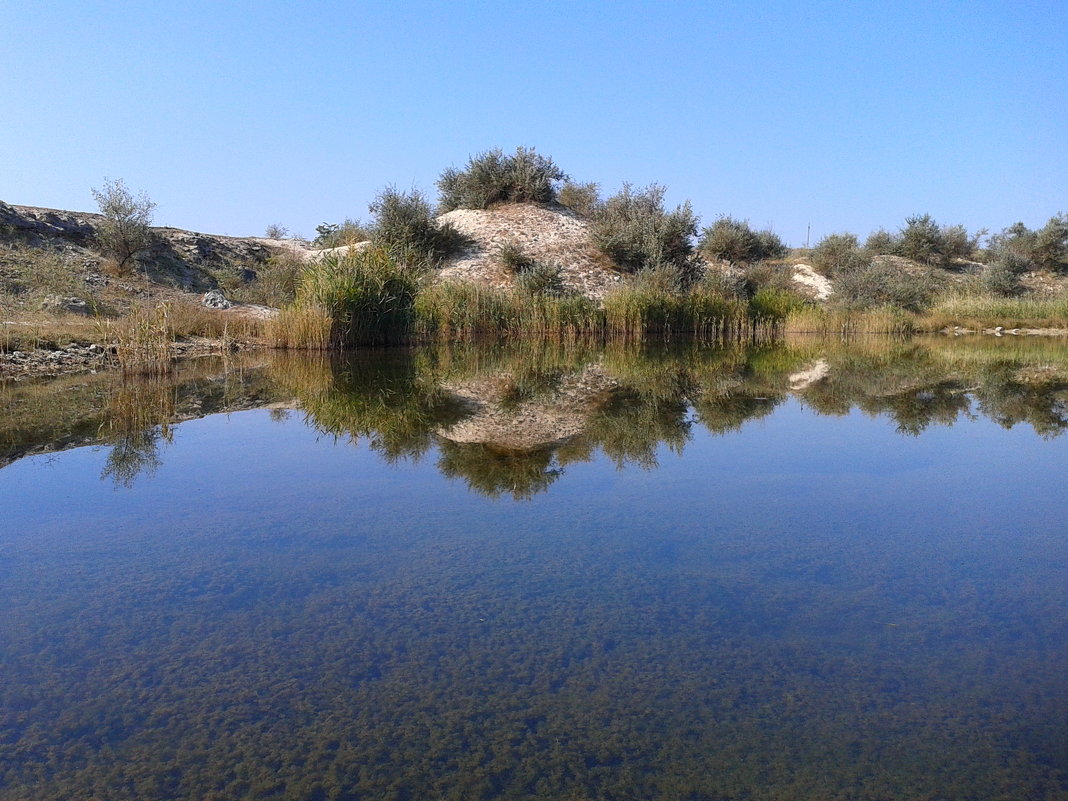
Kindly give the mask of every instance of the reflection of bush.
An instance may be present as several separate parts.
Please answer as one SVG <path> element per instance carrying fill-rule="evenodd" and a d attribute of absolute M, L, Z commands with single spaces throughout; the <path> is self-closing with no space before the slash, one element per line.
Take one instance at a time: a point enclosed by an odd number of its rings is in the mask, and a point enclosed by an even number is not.
<path fill-rule="evenodd" d="M 547 489 L 564 473 L 554 457 L 553 449 L 547 448 L 528 451 L 500 451 L 483 444 L 457 443 L 446 440 L 439 440 L 440 456 L 437 467 L 445 477 L 451 479 L 463 479 L 469 488 L 483 495 L 494 498 L 509 495 L 518 500 L 526 500 Z"/>

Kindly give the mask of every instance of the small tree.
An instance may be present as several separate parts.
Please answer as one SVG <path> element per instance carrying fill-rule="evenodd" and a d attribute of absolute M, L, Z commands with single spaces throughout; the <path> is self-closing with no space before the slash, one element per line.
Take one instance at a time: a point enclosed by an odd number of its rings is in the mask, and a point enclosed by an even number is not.
<path fill-rule="evenodd" d="M 411 262 L 433 266 L 438 264 L 464 246 L 465 239 L 455 227 L 447 223 L 438 224 L 434 221 L 430 204 L 418 189 L 403 193 L 392 187 L 387 187 L 379 192 L 369 208 L 375 219 L 370 231 L 372 241 L 392 252 L 395 256 Z"/>
<path fill-rule="evenodd" d="M 105 178 L 103 189 L 92 188 L 91 191 L 104 220 L 98 227 L 96 239 L 102 253 L 113 260 L 119 272 L 127 271 L 136 255 L 150 246 L 153 240 L 150 228 L 156 204 L 142 191 L 135 197 L 121 179 L 112 180 Z"/>

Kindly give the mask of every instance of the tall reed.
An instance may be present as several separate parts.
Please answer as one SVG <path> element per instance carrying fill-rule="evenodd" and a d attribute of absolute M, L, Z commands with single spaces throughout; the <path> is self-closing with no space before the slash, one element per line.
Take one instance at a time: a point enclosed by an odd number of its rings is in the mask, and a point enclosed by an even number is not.
<path fill-rule="evenodd" d="M 890 307 L 883 307 L 861 311 L 854 311 L 838 308 L 804 306 L 791 311 L 784 321 L 783 334 L 811 334 L 841 336 L 872 334 L 907 335 L 916 332 L 915 316 L 901 309 Z"/>
<path fill-rule="evenodd" d="M 928 312 L 919 318 L 918 325 L 924 330 L 935 331 L 954 326 L 977 329 L 1001 326 L 1005 328 L 1068 328 L 1068 293 L 1047 296 L 1003 297 L 989 294 L 972 292 L 962 292 L 944 296 L 937 301 Z"/>
<path fill-rule="evenodd" d="M 294 304 L 275 319 L 268 328 L 268 336 L 275 346 L 303 348 L 348 348 L 366 345 L 403 343 L 409 339 L 413 323 L 413 308 L 419 285 L 419 274 L 384 247 L 370 247 L 341 254 L 331 253 L 309 263 L 300 275 Z"/>

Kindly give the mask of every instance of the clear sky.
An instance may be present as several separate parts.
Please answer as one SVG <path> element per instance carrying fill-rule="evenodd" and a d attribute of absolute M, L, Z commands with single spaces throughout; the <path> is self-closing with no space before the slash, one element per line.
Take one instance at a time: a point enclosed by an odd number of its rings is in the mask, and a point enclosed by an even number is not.
<path fill-rule="evenodd" d="M 910 214 L 930 212 L 940 223 L 998 230 L 1020 219 L 1033 227 L 1068 207 L 1068 1 L 855 2 L 507 2 L 269 2 L 94 2 L 90 0 L 0 0 L 0 199 L 10 203 L 93 210 L 90 188 L 117 177 L 157 201 L 156 223 L 232 235 L 260 235 L 270 222 L 310 236 L 319 222 L 368 217 L 367 205 L 383 186 L 419 187 L 433 196 L 439 172 L 491 147 L 534 146 L 579 181 L 595 181 L 609 194 L 624 182 L 665 184 L 670 204 L 690 199 L 705 225 L 724 213 L 773 229 L 795 246 L 835 231 L 897 229 Z"/>

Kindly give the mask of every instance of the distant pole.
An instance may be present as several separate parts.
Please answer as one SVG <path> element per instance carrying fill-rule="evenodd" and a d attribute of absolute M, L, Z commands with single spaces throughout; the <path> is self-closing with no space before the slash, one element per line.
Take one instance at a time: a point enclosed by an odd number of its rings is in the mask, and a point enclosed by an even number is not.
<path fill-rule="evenodd" d="M 810 232 L 810 228 L 811 228 L 810 224 L 808 224 L 806 230 L 806 243 L 805 248 L 807 249 L 809 248 Z"/>

